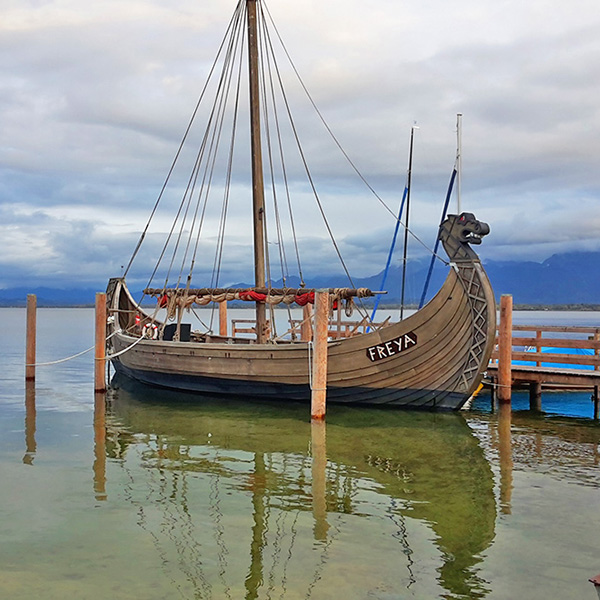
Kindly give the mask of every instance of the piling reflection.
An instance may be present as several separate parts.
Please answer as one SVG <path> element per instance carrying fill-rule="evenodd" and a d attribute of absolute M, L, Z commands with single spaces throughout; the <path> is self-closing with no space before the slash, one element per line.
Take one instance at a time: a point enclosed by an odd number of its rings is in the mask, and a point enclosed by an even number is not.
<path fill-rule="evenodd" d="M 266 470 L 264 457 L 263 453 L 255 453 L 254 458 L 254 468 L 249 480 L 249 486 L 252 491 L 252 513 L 253 517 L 252 536 L 250 551 L 250 565 L 245 579 L 246 599 L 253 600 L 258 597 L 258 593 L 263 581 L 263 561 L 264 535 L 266 530 L 265 515 L 265 497 L 267 489 L 266 482 Z"/>
<path fill-rule="evenodd" d="M 96 392 L 94 396 L 94 453 L 93 474 L 95 498 L 100 501 L 104 501 L 107 499 L 106 488 L 106 393 Z"/>
<path fill-rule="evenodd" d="M 510 431 L 506 424 L 508 420 L 498 420 L 498 432 L 503 451 L 500 457 L 505 481 L 504 489 L 509 490 L 512 485 L 512 471 L 536 471 L 555 476 L 565 481 L 596 487 L 600 487 L 599 476 L 596 468 L 598 464 L 598 448 L 600 444 L 600 428 L 590 419 L 582 419 L 567 417 L 536 415 L 528 411 L 514 412 L 510 416 Z M 510 493 L 507 497 L 510 502 Z"/>
<path fill-rule="evenodd" d="M 312 506 L 314 521 L 314 536 L 315 540 L 326 541 L 329 528 L 327 521 L 326 478 L 327 452 L 326 449 L 326 426 L 325 422 L 312 420 L 311 425 L 311 443 L 312 465 Z"/>
<path fill-rule="evenodd" d="M 511 501 L 513 485 L 513 470 L 512 447 L 511 435 L 512 413 L 510 404 L 500 404 L 498 408 L 498 435 L 499 441 L 498 445 L 500 469 L 500 511 L 504 514 L 511 514 Z"/>
<path fill-rule="evenodd" d="M 25 453 L 22 460 L 24 464 L 33 465 L 34 458 L 36 453 L 37 447 L 35 436 L 36 430 L 36 398 L 35 381 L 29 380 L 26 381 L 25 398 Z"/>
<path fill-rule="evenodd" d="M 106 427 L 106 453 L 121 462 L 132 485 L 122 493 L 131 499 L 139 517 L 139 525 L 149 533 L 166 568 L 171 554 L 199 597 L 209 594 L 225 597 L 315 597 L 335 590 L 337 598 L 400 597 L 410 586 L 449 598 L 484 598 L 489 592 L 476 567 L 494 537 L 495 509 L 492 472 L 475 438 L 460 415 L 335 408 L 324 423 L 310 423 L 306 408 L 214 401 L 198 404 L 176 394 L 136 386 L 111 390 Z"/>

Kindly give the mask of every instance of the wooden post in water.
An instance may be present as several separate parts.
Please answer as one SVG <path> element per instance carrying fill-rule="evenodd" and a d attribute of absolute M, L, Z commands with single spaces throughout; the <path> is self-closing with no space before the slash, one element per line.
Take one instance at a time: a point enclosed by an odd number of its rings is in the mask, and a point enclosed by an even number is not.
<path fill-rule="evenodd" d="M 35 379 L 36 347 L 36 320 L 37 298 L 35 294 L 27 294 L 27 301 L 26 326 L 26 367 L 25 372 L 26 380 L 31 381 Z"/>
<path fill-rule="evenodd" d="M 542 386 L 541 382 L 531 382 L 529 385 L 529 394 L 530 410 L 534 412 L 541 412 L 542 408 Z"/>
<path fill-rule="evenodd" d="M 107 321 L 106 294 L 102 292 L 96 293 L 95 310 L 95 367 L 94 386 L 95 392 L 102 392 L 106 391 L 106 328 Z"/>
<path fill-rule="evenodd" d="M 314 339 L 314 352 L 312 368 L 311 413 L 312 420 L 321 420 L 325 419 L 326 405 L 327 363 L 327 345 L 329 313 L 329 294 L 328 290 L 318 290 L 315 294 L 315 316 Z"/>
<path fill-rule="evenodd" d="M 501 299 L 500 308 L 499 338 L 498 343 L 498 399 L 499 403 L 511 403 L 511 395 L 512 375 L 511 371 L 512 351 L 512 310 L 513 300 L 511 295 L 502 295 Z"/>
<path fill-rule="evenodd" d="M 25 402 L 25 407 L 26 411 L 25 418 L 25 439 L 26 451 L 23 459 L 23 463 L 32 466 L 37 447 L 35 438 L 36 426 L 36 411 L 35 388 L 35 382 L 30 380 L 31 381 L 26 381 Z"/>
<path fill-rule="evenodd" d="M 228 335 L 227 310 L 227 301 L 223 301 L 219 303 L 219 335 L 225 337 Z"/>
<path fill-rule="evenodd" d="M 490 409 L 493 414 L 497 410 L 497 378 L 493 377 L 491 378 L 490 399 Z"/>

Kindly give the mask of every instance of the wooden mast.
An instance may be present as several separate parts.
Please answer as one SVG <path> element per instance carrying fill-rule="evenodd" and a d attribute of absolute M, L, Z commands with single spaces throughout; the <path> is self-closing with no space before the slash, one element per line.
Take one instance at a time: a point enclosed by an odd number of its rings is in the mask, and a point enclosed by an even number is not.
<path fill-rule="evenodd" d="M 257 0 L 246 0 L 247 12 L 248 40 L 249 70 L 250 108 L 252 170 L 253 200 L 254 255 L 255 273 L 255 287 L 260 288 L 265 288 L 265 252 L 264 229 L 264 189 L 262 159 L 260 121 L 259 78 L 258 40 L 257 25 Z M 266 340 L 266 305 L 261 302 L 256 302 L 256 324 L 257 342 L 263 344 Z"/>

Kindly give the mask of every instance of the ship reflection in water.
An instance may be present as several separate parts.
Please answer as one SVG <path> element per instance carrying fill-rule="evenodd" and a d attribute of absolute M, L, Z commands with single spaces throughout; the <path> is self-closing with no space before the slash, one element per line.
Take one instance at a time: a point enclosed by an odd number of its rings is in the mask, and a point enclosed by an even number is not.
<path fill-rule="evenodd" d="M 97 500 L 111 499 L 112 493 L 126 499 L 156 553 L 163 571 L 184 598 L 386 598 L 409 597 L 484 598 L 490 591 L 479 574 L 478 565 L 494 537 L 496 513 L 493 476 L 480 445 L 460 414 L 438 414 L 337 407 L 329 413 L 327 423 L 309 424 L 306 407 L 205 399 L 201 404 L 185 395 L 138 386 L 123 380 L 114 380 L 107 397 L 96 398 L 94 488 Z"/>

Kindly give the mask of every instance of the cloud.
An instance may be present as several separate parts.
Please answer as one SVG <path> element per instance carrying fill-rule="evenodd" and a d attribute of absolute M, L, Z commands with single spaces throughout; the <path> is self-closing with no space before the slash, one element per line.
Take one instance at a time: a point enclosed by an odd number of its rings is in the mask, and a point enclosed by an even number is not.
<path fill-rule="evenodd" d="M 600 109 L 597 102 L 600 73 L 599 15 L 596 0 L 578 0 L 551 8 L 539 1 L 493 3 L 459 0 L 451 5 L 438 0 L 402 5 L 390 0 L 377 0 L 366 6 L 356 0 L 308 1 L 301 4 L 270 2 L 269 9 L 306 86 L 349 157 L 391 210 L 387 210 L 362 184 L 323 127 L 299 83 L 286 79 L 286 88 L 322 205 L 347 263 L 362 275 L 382 269 L 405 181 L 410 128 L 416 120 L 411 227 L 431 247 L 456 152 L 456 113 L 463 113 L 462 206 L 491 224 L 492 232 L 479 249 L 484 259 L 522 258 L 541 260 L 558 251 L 600 248 L 597 217 L 600 194 Z M 119 273 L 134 248 L 159 193 L 234 7 L 221 1 L 145 0 L 89 2 L 84 6 L 74 0 L 8 0 L 0 27 L 0 231 L 6 248 L 0 261 L 0 286 L 15 280 L 94 282 Z M 308 269 L 339 271 L 339 260 L 328 242 L 329 232 L 321 220 L 309 184 L 300 181 L 302 167 L 290 167 L 286 175 L 300 206 L 295 210 L 297 239 Z M 250 208 L 247 159 L 235 154 L 226 235 L 233 249 L 223 256 L 223 278 L 235 281 L 251 274 L 247 218 Z M 160 253 L 162 236 L 171 224 L 161 211 L 148 233 L 140 259 L 139 280 Z M 215 205 L 206 208 L 202 266 L 210 276 L 221 210 Z M 295 256 L 284 192 L 279 200 L 289 264 Z M 178 207 L 175 191 L 183 191 L 186 181 L 180 179 L 164 199 L 170 209 Z M 268 246 L 276 257 L 281 247 L 274 228 Z M 409 254 L 420 258 L 424 248 L 411 240 Z M 241 142 L 248 145 L 247 126 L 237 131 Z M 224 179 L 214 180 L 214 188 L 223 197 Z M 191 137 L 199 145 L 201 130 Z M 194 156 L 183 156 L 189 166 Z"/>

